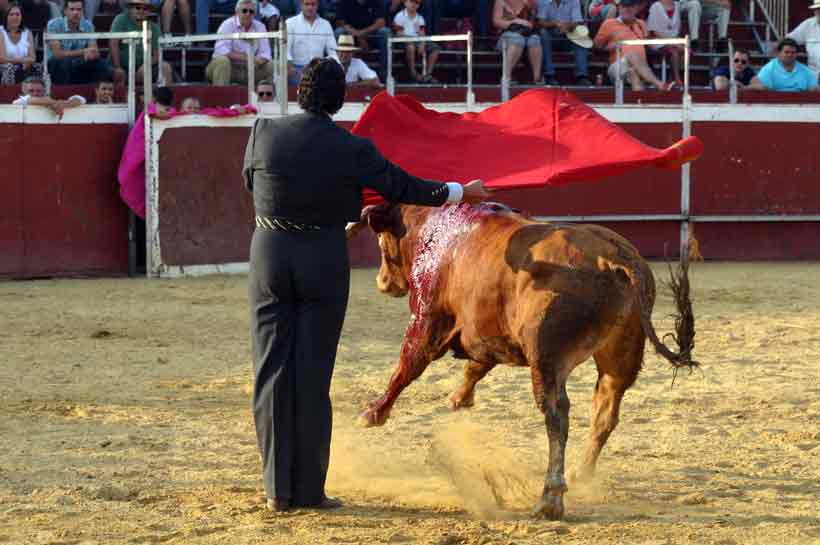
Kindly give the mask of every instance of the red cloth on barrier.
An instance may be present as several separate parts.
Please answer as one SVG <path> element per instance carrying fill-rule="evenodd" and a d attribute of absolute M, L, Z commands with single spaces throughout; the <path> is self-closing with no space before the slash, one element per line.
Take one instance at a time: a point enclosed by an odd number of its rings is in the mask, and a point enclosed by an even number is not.
<path fill-rule="evenodd" d="M 649 165 L 665 168 L 676 168 L 702 154 L 703 144 L 697 137 L 690 136 L 665 149 L 659 149 L 646 145 L 600 115 L 569 92 L 560 90 L 537 89 L 525 92 L 506 102 L 477 113 L 442 113 L 427 109 L 411 96 L 391 96 L 384 91 L 376 96 L 351 131 L 355 134 L 371 139 L 384 156 L 413 175 L 428 179 L 466 182 L 480 177 L 489 188 L 510 189 L 580 181 L 592 181 Z M 365 204 L 376 204 L 383 201 L 375 192 L 365 190 Z"/>

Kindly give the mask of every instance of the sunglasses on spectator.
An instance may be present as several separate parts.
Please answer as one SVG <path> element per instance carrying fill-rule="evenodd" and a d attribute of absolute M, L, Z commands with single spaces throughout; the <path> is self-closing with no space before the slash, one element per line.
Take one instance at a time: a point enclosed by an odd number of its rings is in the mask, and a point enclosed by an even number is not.
<path fill-rule="evenodd" d="M 130 7 L 135 10 L 138 11 L 148 11 L 148 7 L 147 6 L 139 5 L 131 5 Z"/>
<path fill-rule="evenodd" d="M 250 13 L 251 14 L 255 13 L 255 11 L 254 9 L 244 8 L 240 10 L 242 12 L 240 13 L 246 14 Z"/>
<path fill-rule="evenodd" d="M 734 58 L 734 63 L 745 64 L 743 65 L 748 64 L 748 60 L 738 58 Z"/>
<path fill-rule="evenodd" d="M 263 91 L 258 92 L 258 94 L 259 97 L 271 97 L 273 96 L 273 92 Z"/>

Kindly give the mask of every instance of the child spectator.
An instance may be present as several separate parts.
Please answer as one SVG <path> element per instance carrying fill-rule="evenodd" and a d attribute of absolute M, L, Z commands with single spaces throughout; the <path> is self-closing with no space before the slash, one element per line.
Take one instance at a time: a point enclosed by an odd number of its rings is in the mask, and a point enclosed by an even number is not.
<path fill-rule="evenodd" d="M 406 58 L 411 77 L 415 82 L 432 83 L 438 83 L 431 75 L 437 61 L 440 48 L 433 42 L 405 43 Z M 404 0 L 404 9 L 396 15 L 393 22 L 394 32 L 397 36 L 413 37 L 426 36 L 424 17 L 417 11 L 422 0 Z M 426 71 L 421 74 L 418 73 L 416 66 L 417 59 L 424 59 L 428 48 L 430 52 L 427 58 Z"/>
<path fill-rule="evenodd" d="M 109 75 L 99 80 L 95 89 L 95 104 L 114 104 L 114 99 L 115 86 L 113 79 Z"/>
<path fill-rule="evenodd" d="M 192 114 L 196 114 L 200 113 L 201 109 L 201 104 L 198 98 L 194 97 L 188 97 L 183 100 L 180 109 L 181 113 Z"/>

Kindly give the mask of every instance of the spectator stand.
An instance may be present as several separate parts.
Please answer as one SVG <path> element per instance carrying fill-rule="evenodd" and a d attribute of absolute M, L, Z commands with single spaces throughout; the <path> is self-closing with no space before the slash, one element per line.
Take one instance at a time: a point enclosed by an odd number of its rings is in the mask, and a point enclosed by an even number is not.
<path fill-rule="evenodd" d="M 43 45 L 44 51 L 48 51 L 49 47 L 48 42 L 56 40 L 68 40 L 85 39 L 94 40 L 103 39 L 107 40 L 116 39 L 127 41 L 129 50 L 129 56 L 127 94 L 128 116 L 129 126 L 132 127 L 136 118 L 136 76 L 135 55 L 137 45 L 141 40 L 144 54 L 150 53 L 150 28 L 147 22 L 143 22 L 143 30 L 131 32 L 106 32 L 84 33 L 43 33 Z M 43 75 L 46 87 L 46 93 L 51 96 L 51 82 L 48 73 L 48 65 L 47 58 L 44 53 L 43 68 Z M 150 66 L 144 69 L 144 74 L 148 79 L 143 81 L 150 82 L 151 76 Z M 150 85 L 148 85 L 146 102 L 150 103 Z"/>
<path fill-rule="evenodd" d="M 275 40 L 277 47 L 272 48 L 275 66 L 280 70 L 274 72 L 275 85 L 277 97 L 283 116 L 287 113 L 288 96 L 287 89 L 287 37 L 284 25 L 281 30 L 273 32 L 244 32 L 228 34 L 216 34 L 181 36 L 164 36 L 159 39 L 159 59 L 162 63 L 164 50 L 180 49 L 183 75 L 184 80 L 186 69 L 187 46 L 197 43 L 212 42 L 219 40 L 251 40 L 264 39 Z M 247 79 L 248 103 L 255 103 L 255 81 L 254 58 L 252 50 L 249 48 L 247 52 Z M 159 81 L 163 85 L 167 82 Z"/>
<path fill-rule="evenodd" d="M 395 80 L 393 76 L 393 43 L 443 42 L 457 42 L 466 41 L 466 52 L 443 49 L 439 54 L 455 54 L 459 55 L 466 54 L 467 64 L 466 103 L 467 112 L 475 107 L 475 95 L 473 89 L 473 46 L 472 31 L 465 34 L 396 37 L 390 36 L 387 39 L 387 66 L 386 70 L 387 74 L 387 92 L 393 96 L 395 93 Z M 423 68 L 426 72 L 426 57 L 422 55 Z"/>

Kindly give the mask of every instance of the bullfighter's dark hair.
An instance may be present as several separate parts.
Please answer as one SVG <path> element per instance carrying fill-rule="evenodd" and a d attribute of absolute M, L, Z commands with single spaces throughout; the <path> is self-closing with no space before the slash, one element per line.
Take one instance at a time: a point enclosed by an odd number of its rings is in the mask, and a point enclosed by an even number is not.
<path fill-rule="evenodd" d="M 339 111 L 344 102 L 346 89 L 345 74 L 339 62 L 332 58 L 314 58 L 303 70 L 298 88 L 298 103 L 303 110 L 311 113 L 332 115 Z"/>

